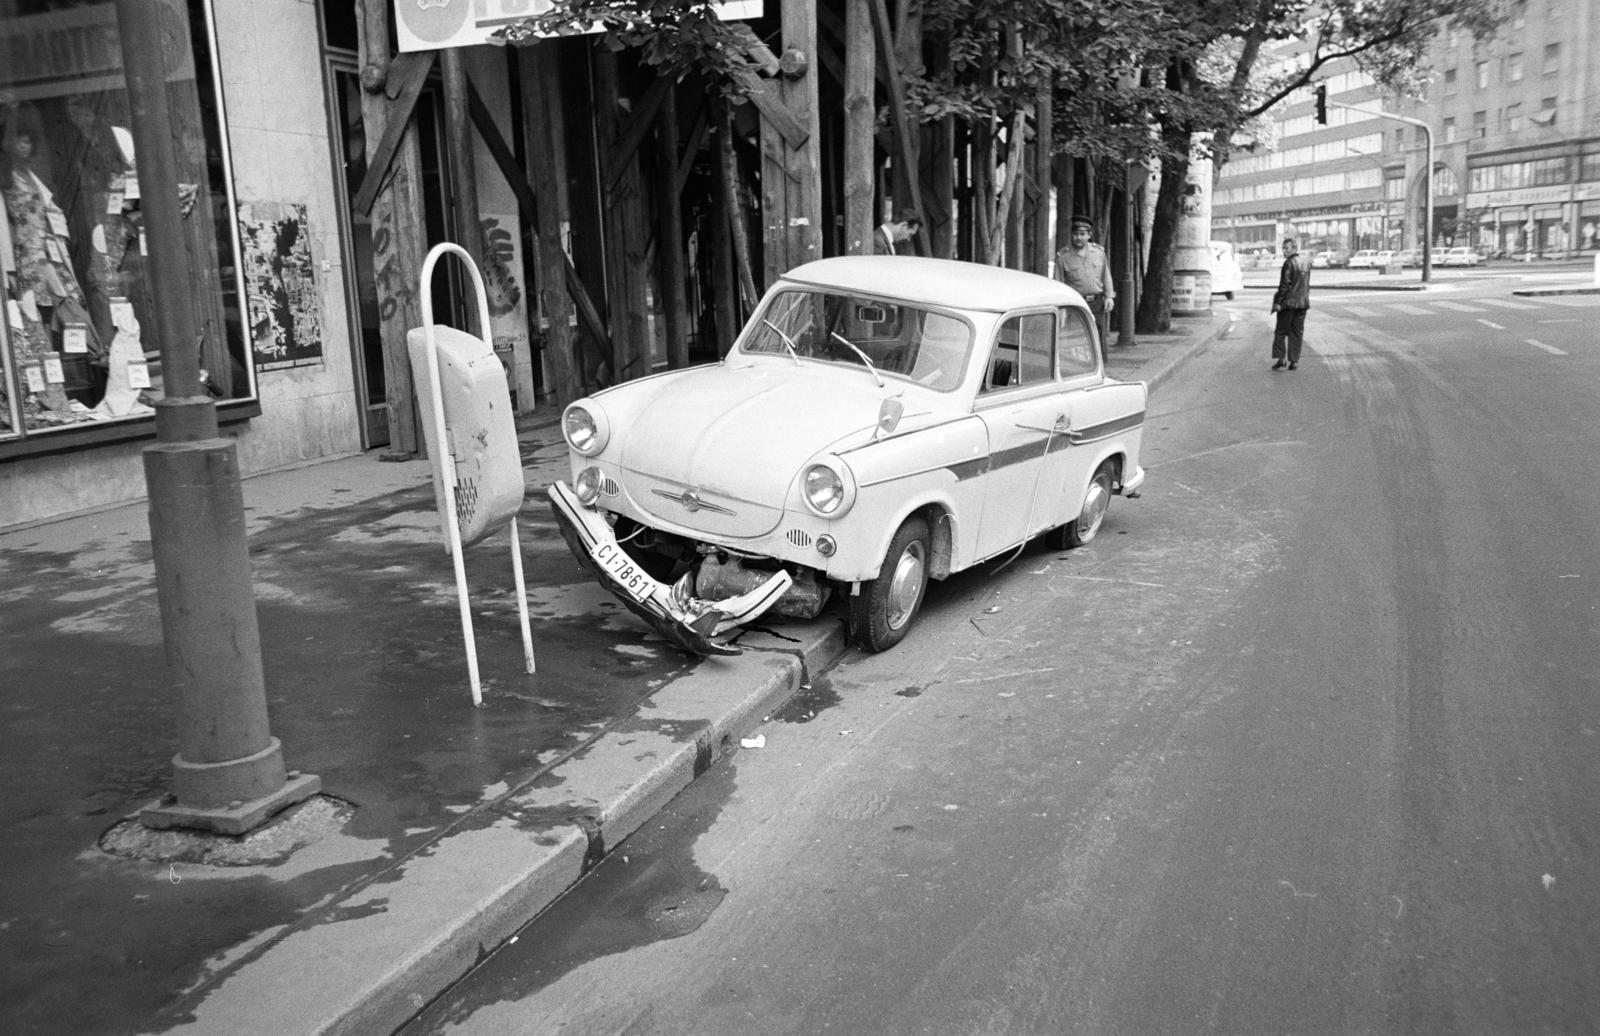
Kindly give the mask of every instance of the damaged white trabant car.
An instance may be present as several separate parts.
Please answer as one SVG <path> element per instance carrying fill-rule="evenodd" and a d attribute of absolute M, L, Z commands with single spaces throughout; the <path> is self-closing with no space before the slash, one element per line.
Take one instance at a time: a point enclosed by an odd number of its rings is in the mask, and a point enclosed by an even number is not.
<path fill-rule="evenodd" d="M 852 641 L 865 650 L 882 651 L 903 639 L 919 611 L 929 581 L 1016 550 L 1043 532 L 1060 548 L 1087 543 L 1099 531 L 1112 495 L 1136 496 L 1145 476 L 1139 460 L 1147 387 L 1106 377 L 1091 312 L 1076 291 L 1042 276 L 963 262 L 906 257 L 824 258 L 789 271 L 769 290 L 726 358 L 719 363 L 642 378 L 573 402 L 562 415 L 573 479 L 550 487 L 553 508 L 574 553 L 611 591 L 676 645 L 701 654 L 737 653 L 723 637 L 768 609 L 790 617 L 815 617 L 833 594 L 841 595 Z"/>

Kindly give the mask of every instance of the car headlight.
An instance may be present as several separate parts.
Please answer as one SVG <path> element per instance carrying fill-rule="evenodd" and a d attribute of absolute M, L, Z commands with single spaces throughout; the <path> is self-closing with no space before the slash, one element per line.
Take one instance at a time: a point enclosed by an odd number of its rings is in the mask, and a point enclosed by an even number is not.
<path fill-rule="evenodd" d="M 581 470 L 575 479 L 573 489 L 580 502 L 591 507 L 599 498 L 603 483 L 603 476 L 599 468 L 591 466 Z"/>
<path fill-rule="evenodd" d="M 609 441 L 609 426 L 603 410 L 591 401 L 580 401 L 569 405 L 564 412 L 562 424 L 563 433 L 570 447 L 583 456 L 594 456 L 603 450 Z"/>
<path fill-rule="evenodd" d="M 803 499 L 809 509 L 820 517 L 829 518 L 839 517 L 848 511 L 854 502 L 855 486 L 846 469 L 831 463 L 819 462 L 808 466 L 803 473 L 801 486 Z"/>

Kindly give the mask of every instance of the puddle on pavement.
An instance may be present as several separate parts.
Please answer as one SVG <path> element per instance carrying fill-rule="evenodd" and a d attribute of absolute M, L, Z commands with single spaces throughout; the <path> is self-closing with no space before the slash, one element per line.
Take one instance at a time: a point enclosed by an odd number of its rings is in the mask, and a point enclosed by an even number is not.
<path fill-rule="evenodd" d="M 402 1031 L 408 1036 L 444 1032 L 468 1018 L 480 1007 L 528 997 L 592 961 L 694 933 L 713 914 L 728 893 L 717 877 L 702 870 L 695 862 L 693 846 L 717 819 L 736 787 L 731 757 L 724 757 L 676 796 L 657 816 L 610 853 L 582 880 L 426 1010 Z"/>
<path fill-rule="evenodd" d="M 791 723 L 807 723 L 823 711 L 841 703 L 842 699 L 827 675 L 814 676 L 779 709 L 770 716 L 773 721 Z"/>

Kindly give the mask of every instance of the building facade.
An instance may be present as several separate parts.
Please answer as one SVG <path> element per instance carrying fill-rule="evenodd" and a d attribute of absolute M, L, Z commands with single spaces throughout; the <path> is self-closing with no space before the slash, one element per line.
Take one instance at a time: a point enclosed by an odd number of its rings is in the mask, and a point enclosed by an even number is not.
<path fill-rule="evenodd" d="M 324 95 L 317 7 L 292 0 L 168 0 L 160 5 L 183 229 L 196 286 L 189 300 L 154 299 L 147 278 L 139 176 L 115 3 L 19 0 L 0 19 L 0 171 L 5 209 L 0 250 L 6 317 L 0 330 L 0 527 L 137 500 L 145 491 L 140 452 L 153 436 L 152 403 L 162 395 L 161 352 L 153 332 L 161 305 L 193 304 L 204 389 L 215 398 L 223 432 L 236 438 L 242 471 L 256 472 L 359 450 L 362 444 L 350 342 L 348 276 Z"/>
<path fill-rule="evenodd" d="M 443 262 L 428 287 L 396 274 L 389 263 L 394 241 L 466 241 L 476 221 L 492 327 L 518 413 L 530 413 L 549 380 L 539 361 L 541 313 L 529 241 L 531 209 L 486 140 L 485 121 L 522 156 L 528 99 L 550 94 L 509 47 L 478 45 L 459 50 L 475 105 L 468 163 L 451 154 L 439 61 L 417 83 L 401 153 L 412 164 L 414 209 L 402 229 L 378 225 L 378 207 L 354 203 L 375 147 L 363 106 L 397 93 L 393 30 L 385 58 L 364 56 L 363 30 L 383 35 L 391 0 L 150 0 L 161 15 L 183 228 L 193 282 L 188 300 L 155 299 L 148 283 L 139 175 L 115 0 L 13 0 L 0 5 L 0 285 L 7 313 L 0 323 L 0 529 L 137 501 L 146 493 L 141 453 L 154 439 L 153 403 L 162 396 L 161 346 L 154 331 L 162 305 L 193 305 L 203 387 L 216 401 L 221 431 L 236 440 L 241 473 L 252 474 L 388 446 L 397 407 L 412 408 L 409 382 L 398 394 L 389 309 L 404 301 L 405 326 L 418 326 L 420 293 L 429 292 L 436 321 L 460 327 L 476 313 L 467 278 Z M 569 229 L 602 224 L 592 125 L 574 119 L 563 127 L 562 196 L 548 206 L 577 277 L 598 285 L 609 240 Z M 643 371 L 666 362 L 653 265 L 637 263 L 643 333 L 631 336 Z M 587 110 L 588 47 L 576 41 L 553 41 L 546 50 L 557 82 L 572 72 L 575 106 Z M 470 192 L 459 188 L 460 169 L 472 177 Z"/>
<path fill-rule="evenodd" d="M 1312 250 L 1421 249 L 1425 206 L 1426 139 L 1420 126 L 1384 117 L 1385 113 L 1427 123 L 1433 138 L 1433 224 L 1429 238 L 1435 248 L 1466 244 L 1489 256 L 1568 258 L 1595 254 L 1600 223 L 1600 14 L 1589 0 L 1521 0 L 1493 39 L 1479 43 L 1463 32 L 1444 31 L 1428 52 L 1433 75 L 1423 98 L 1403 100 L 1382 95 L 1367 76 L 1349 64 L 1327 67 L 1328 124 L 1315 122 L 1311 92 L 1282 107 L 1273 120 L 1276 138 L 1269 147 L 1228 161 L 1215 187 L 1213 234 L 1244 250 L 1272 250 L 1283 235 L 1296 232 Z M 1292 44 L 1270 57 L 1288 67 L 1299 59 Z"/>

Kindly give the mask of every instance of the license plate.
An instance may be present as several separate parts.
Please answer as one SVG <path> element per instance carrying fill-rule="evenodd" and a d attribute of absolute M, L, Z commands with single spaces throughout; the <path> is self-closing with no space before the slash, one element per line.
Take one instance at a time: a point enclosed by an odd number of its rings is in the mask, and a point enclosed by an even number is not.
<path fill-rule="evenodd" d="M 590 554 L 602 568 L 636 601 L 644 602 L 650 595 L 656 581 L 642 570 L 620 546 L 612 541 L 598 544 Z"/>

